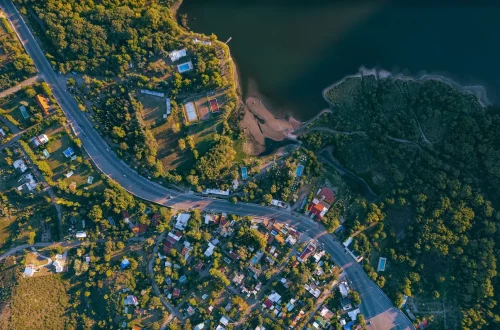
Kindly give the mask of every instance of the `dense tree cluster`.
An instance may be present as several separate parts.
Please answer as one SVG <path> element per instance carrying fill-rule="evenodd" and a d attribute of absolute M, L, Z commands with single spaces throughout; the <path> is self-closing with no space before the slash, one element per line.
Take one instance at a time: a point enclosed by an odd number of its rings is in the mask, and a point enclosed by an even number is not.
<path fill-rule="evenodd" d="M 174 49 L 178 46 L 177 38 L 180 33 L 176 23 L 172 17 L 168 7 L 156 4 L 151 5 L 147 2 L 142 0 L 134 0 L 117 2 L 108 0 L 96 2 L 92 1 L 61 0 L 19 0 L 18 2 L 32 6 L 43 24 L 44 33 L 50 44 L 52 52 L 59 64 L 59 70 L 64 73 L 69 71 L 90 72 L 97 74 L 122 73 L 127 70 L 132 63 L 145 62 L 148 57 Z"/>
<path fill-rule="evenodd" d="M 392 79 L 376 80 L 372 77 L 351 79 L 327 92 L 327 96 L 336 107 L 336 112 L 324 120 L 330 128 L 343 131 L 358 131 L 362 134 L 315 134 L 314 138 L 306 138 L 307 143 L 313 143 L 318 148 L 328 144 L 333 146 L 335 155 L 342 163 L 367 179 L 370 184 L 381 193 L 383 200 L 374 205 L 361 201 L 349 211 L 347 225 L 352 233 L 377 223 L 367 231 L 376 244 L 387 235 L 388 247 L 385 251 L 389 255 L 394 275 L 387 289 L 398 302 L 403 294 L 411 295 L 422 292 L 438 297 L 442 294 L 455 299 L 461 308 L 463 329 L 499 327 L 499 311 L 497 303 L 499 293 L 497 271 L 500 239 L 498 235 L 500 216 L 500 194 L 498 188 L 500 181 L 500 111 L 495 108 L 482 108 L 475 96 L 462 94 L 456 89 L 437 81 L 418 82 Z M 367 238 L 364 234 L 354 243 L 362 252 L 367 253 Z"/>
<path fill-rule="evenodd" d="M 25 52 L 15 33 L 6 18 L 0 16 L 0 91 L 15 85 L 15 84 L 28 78 L 36 73 L 36 69 L 32 60 Z"/>

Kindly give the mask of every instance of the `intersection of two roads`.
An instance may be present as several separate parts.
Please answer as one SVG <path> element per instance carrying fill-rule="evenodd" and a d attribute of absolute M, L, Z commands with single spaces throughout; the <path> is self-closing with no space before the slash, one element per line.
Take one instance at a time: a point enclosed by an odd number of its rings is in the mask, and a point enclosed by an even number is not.
<path fill-rule="evenodd" d="M 64 113 L 89 156 L 98 168 L 106 175 L 111 178 L 132 194 L 143 199 L 179 210 L 186 210 L 191 208 L 266 218 L 273 218 L 280 222 L 289 224 L 323 244 L 325 250 L 332 256 L 335 263 L 343 268 L 352 283 L 355 290 L 359 292 L 362 300 L 361 311 L 369 322 L 368 329 L 414 329 L 413 325 L 401 311 L 395 307 L 386 295 L 382 291 L 367 275 L 361 266 L 345 253 L 343 246 L 329 235 L 321 225 L 304 216 L 292 215 L 288 210 L 280 210 L 255 204 L 243 203 L 232 204 L 225 200 L 216 199 L 178 192 L 164 187 L 143 177 L 123 162 L 112 152 L 84 113 L 79 110 L 76 100 L 67 90 L 66 79 L 55 72 L 20 14 L 10 0 L 0 0 L 0 5 L 14 28 L 27 52 L 33 60 L 38 70 L 39 74 L 51 88 Z"/>

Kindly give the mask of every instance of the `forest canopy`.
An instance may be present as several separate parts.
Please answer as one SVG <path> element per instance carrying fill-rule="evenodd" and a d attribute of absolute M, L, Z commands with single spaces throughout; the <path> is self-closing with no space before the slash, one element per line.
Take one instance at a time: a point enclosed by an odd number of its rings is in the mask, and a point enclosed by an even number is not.
<path fill-rule="evenodd" d="M 385 212 L 374 212 L 374 206 L 368 207 L 365 202 L 359 202 L 361 212 L 347 214 L 347 226 L 350 232 L 361 230 L 379 222 L 385 223 L 371 231 L 376 246 L 387 236 L 386 248 L 382 252 L 390 256 L 393 276 L 384 289 L 398 303 L 403 295 L 427 294 L 438 297 L 444 293 L 449 301 L 456 301 L 460 309 L 462 326 L 466 329 L 486 327 L 498 328 L 500 311 L 497 305 L 500 292 L 497 271 L 499 257 L 500 191 L 500 108 L 483 107 L 474 95 L 463 94 L 455 88 L 438 81 L 417 81 L 388 78 L 377 80 L 372 75 L 361 78 L 352 78 L 326 91 L 326 97 L 334 106 L 334 113 L 325 115 L 320 121 L 321 126 L 340 132 L 357 132 L 353 134 L 310 133 L 302 139 L 309 145 L 318 150 L 326 146 L 333 146 L 333 155 L 345 166 L 364 178 L 379 194 L 378 206 Z M 370 249 L 363 238 L 363 253 Z M 386 216 L 398 212 L 406 217 Z"/>
<path fill-rule="evenodd" d="M 146 57 L 177 48 L 177 36 L 181 33 L 167 6 L 155 4 L 142 0 L 120 1 L 118 7 L 116 1 L 68 0 L 18 0 L 22 4 L 30 4 L 41 21 L 44 34 L 50 42 L 51 51 L 60 64 L 59 70 L 64 73 L 69 71 L 88 72 L 96 74 L 118 73 L 127 69 L 131 63 L 143 61 Z"/>

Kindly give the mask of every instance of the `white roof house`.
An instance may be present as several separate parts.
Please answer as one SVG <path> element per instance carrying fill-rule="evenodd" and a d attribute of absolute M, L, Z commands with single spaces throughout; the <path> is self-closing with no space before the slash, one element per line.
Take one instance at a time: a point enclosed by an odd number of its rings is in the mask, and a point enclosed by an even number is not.
<path fill-rule="evenodd" d="M 166 98 L 165 100 L 166 104 L 166 115 L 172 114 L 171 113 L 171 102 L 170 98 Z"/>
<path fill-rule="evenodd" d="M 165 94 L 161 92 L 157 92 L 149 90 L 146 90 L 144 89 L 139 91 L 143 94 L 144 94 L 160 97 L 164 97 L 165 95 Z"/>
<path fill-rule="evenodd" d="M 268 296 L 268 299 L 274 303 L 279 302 L 281 300 L 281 296 L 278 293 L 274 292 L 272 294 Z"/>
<path fill-rule="evenodd" d="M 197 325 L 194 327 L 194 330 L 200 330 L 204 329 L 205 324 L 203 323 L 201 323 Z"/>
<path fill-rule="evenodd" d="M 179 215 L 178 213 L 174 227 L 180 230 L 184 230 L 185 229 L 190 218 L 190 214 L 185 213 L 181 213 Z"/>
<path fill-rule="evenodd" d="M 63 271 L 64 267 L 60 261 L 56 260 L 53 264 L 55 268 L 56 273 L 64 272 Z"/>
<path fill-rule="evenodd" d="M 78 238 L 86 238 L 87 236 L 86 232 L 84 231 L 77 231 L 75 235 Z"/>
<path fill-rule="evenodd" d="M 341 282 L 339 285 L 339 290 L 341 294 L 344 298 L 348 296 L 349 288 L 346 282 Z"/>
<path fill-rule="evenodd" d="M 183 57 L 187 56 L 186 49 L 182 49 L 180 50 L 176 50 L 169 52 L 169 55 L 168 55 L 171 61 L 174 62 L 178 60 Z"/>
<path fill-rule="evenodd" d="M 36 187 L 37 183 L 33 177 L 33 176 L 31 173 L 24 175 L 25 183 L 17 188 L 20 191 L 25 187 L 30 191 L 34 190 Z"/>
<path fill-rule="evenodd" d="M 128 295 L 125 299 L 124 304 L 127 305 L 133 305 L 137 306 L 139 304 L 137 299 L 136 297 L 132 295 Z"/>
<path fill-rule="evenodd" d="M 228 196 L 230 194 L 230 190 L 211 189 L 208 188 L 203 191 L 204 194 L 212 194 Z"/>
<path fill-rule="evenodd" d="M 35 272 L 35 271 L 32 265 L 27 265 L 25 269 L 23 274 L 26 276 L 31 277 Z"/>
<path fill-rule="evenodd" d="M 225 326 L 227 326 L 229 324 L 229 320 L 224 316 L 222 316 L 220 320 L 220 323 L 224 325 Z"/>
<path fill-rule="evenodd" d="M 27 169 L 27 165 L 26 167 L 25 163 L 23 159 L 19 159 L 13 162 L 13 166 L 15 169 L 19 169 L 23 174 Z"/>
<path fill-rule="evenodd" d="M 271 205 L 277 206 L 279 207 L 286 208 L 286 203 L 285 203 L 282 201 L 274 199 L 271 200 Z"/>
<path fill-rule="evenodd" d="M 1 127 L 0 129 L 0 139 L 3 139 L 6 135 L 3 129 Z"/>
<path fill-rule="evenodd" d="M 207 258 L 211 256 L 214 252 L 215 245 L 214 245 L 210 242 L 209 241 L 209 245 L 208 247 L 204 253 L 205 257 L 207 257 Z"/>
<path fill-rule="evenodd" d="M 48 142 L 49 140 L 47 136 L 48 135 L 42 134 L 38 136 L 31 139 L 31 143 L 36 147 L 37 147 L 44 144 Z"/>
<path fill-rule="evenodd" d="M 200 40 L 196 38 L 194 38 L 193 41 L 193 43 L 198 44 L 196 43 L 200 43 L 204 45 L 210 46 L 211 44 L 211 42 L 209 41 Z"/>
<path fill-rule="evenodd" d="M 216 220 L 216 216 L 212 214 L 206 214 L 205 217 L 205 219 L 204 223 L 208 225 L 211 222 L 215 222 Z"/>
<path fill-rule="evenodd" d="M 348 314 L 351 319 L 351 320 L 355 321 L 357 319 L 357 315 L 360 314 L 360 309 L 358 308 L 354 310 L 348 312 Z"/>

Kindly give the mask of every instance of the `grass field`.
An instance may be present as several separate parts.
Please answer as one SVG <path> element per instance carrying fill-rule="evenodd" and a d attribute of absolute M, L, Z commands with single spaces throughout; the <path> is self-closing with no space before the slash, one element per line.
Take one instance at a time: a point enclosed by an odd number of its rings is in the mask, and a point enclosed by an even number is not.
<path fill-rule="evenodd" d="M 77 146 L 75 146 L 70 137 L 63 127 L 60 126 L 52 128 L 45 132 L 49 138 L 49 142 L 45 147 L 50 154 L 50 157 L 46 160 L 55 175 L 51 178 L 56 182 L 60 180 L 64 182 L 65 186 L 69 186 L 72 182 L 76 182 L 76 189 L 94 190 L 102 185 L 101 174 L 91 169 L 77 161 L 65 156 L 63 152 L 70 147 L 73 149 L 77 157 L 82 155 Z M 71 171 L 75 172 L 69 179 L 64 176 Z M 88 184 L 87 180 L 91 175 L 94 179 L 92 184 Z M 40 149 L 43 150 L 42 146 Z"/>
<path fill-rule="evenodd" d="M 30 127 L 41 120 L 42 113 L 34 98 L 30 98 L 26 96 L 24 91 L 22 90 L 3 98 L 0 98 L 0 109 L 5 110 L 4 114 L 9 115 L 5 117 L 12 122 L 9 116 L 15 121 L 12 123 L 21 129 L 25 129 Z M 30 117 L 26 119 L 23 117 L 19 108 L 23 103 L 27 104 L 25 107 L 29 116 Z M 38 82 L 32 86 L 36 92 L 41 92 Z M 36 115 L 38 119 L 34 116 Z"/>

